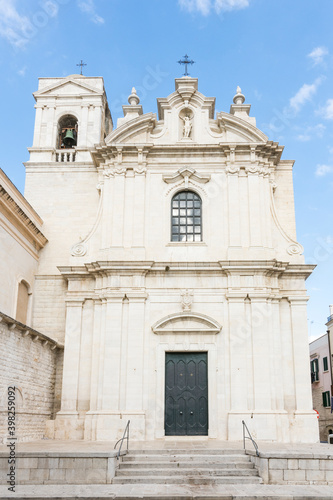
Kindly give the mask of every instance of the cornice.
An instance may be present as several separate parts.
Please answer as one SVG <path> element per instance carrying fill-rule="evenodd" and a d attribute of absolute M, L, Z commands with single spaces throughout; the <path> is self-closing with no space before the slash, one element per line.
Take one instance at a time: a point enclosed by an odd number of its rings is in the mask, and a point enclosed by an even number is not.
<path fill-rule="evenodd" d="M 43 248 L 48 241 L 39 228 L 37 224 L 42 224 L 42 220 L 39 216 L 33 209 L 24 197 L 10 181 L 4 177 L 2 169 L 0 172 L 0 204 L 1 210 L 4 215 L 20 232 L 23 235 L 32 241 L 37 248 Z"/>
<path fill-rule="evenodd" d="M 33 329 L 22 323 L 21 323 L 14 319 L 0 312 L 0 323 L 7 325 L 10 331 L 16 331 L 22 334 L 23 337 L 30 336 L 34 342 L 39 341 L 45 346 L 49 343 L 51 346 L 51 350 L 58 348 L 63 350 L 64 346 L 53 339 Z"/>

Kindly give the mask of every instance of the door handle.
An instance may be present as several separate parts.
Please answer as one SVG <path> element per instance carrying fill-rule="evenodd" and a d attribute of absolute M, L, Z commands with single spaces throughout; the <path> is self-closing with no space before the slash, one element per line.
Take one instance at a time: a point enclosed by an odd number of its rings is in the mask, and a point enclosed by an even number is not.
<path fill-rule="evenodd" d="M 179 412 L 181 416 L 183 413 L 182 411 Z"/>
<path fill-rule="evenodd" d="M 193 411 L 192 412 L 191 410 L 190 415 L 193 415 Z"/>

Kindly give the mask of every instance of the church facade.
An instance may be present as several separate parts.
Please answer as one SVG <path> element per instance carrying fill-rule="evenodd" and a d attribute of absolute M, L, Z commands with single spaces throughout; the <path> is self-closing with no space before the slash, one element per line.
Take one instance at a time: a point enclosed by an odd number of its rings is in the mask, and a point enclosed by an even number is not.
<path fill-rule="evenodd" d="M 223 440 L 241 440 L 243 419 L 256 439 L 286 442 L 318 442 L 318 424 L 312 405 L 308 352 L 305 280 L 314 268 L 305 264 L 301 246 L 296 239 L 292 173 L 293 162 L 281 159 L 283 148 L 259 131 L 239 87 L 228 112 L 215 113 L 215 98 L 205 97 L 198 89 L 198 80 L 187 76 L 175 80 L 175 91 L 165 98 L 158 98 L 158 115 L 144 112 L 134 88 L 114 129 L 102 79 L 75 75 L 64 78 L 41 78 L 36 94 L 36 118 L 34 140 L 26 167 L 26 197 L 44 221 L 43 231 L 48 241 L 41 253 L 35 283 L 31 326 L 65 345 L 61 405 L 54 421 L 48 421 L 47 435 L 60 439 L 115 440 L 130 419 L 133 440 L 213 438 Z"/>

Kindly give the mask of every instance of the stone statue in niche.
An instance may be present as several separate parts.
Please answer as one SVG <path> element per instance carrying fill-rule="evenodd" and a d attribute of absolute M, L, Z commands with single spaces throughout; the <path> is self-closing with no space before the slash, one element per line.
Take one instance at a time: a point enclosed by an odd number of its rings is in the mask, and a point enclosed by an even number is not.
<path fill-rule="evenodd" d="M 182 118 L 184 122 L 183 133 L 183 137 L 188 138 L 190 137 L 190 135 L 192 127 L 191 119 L 188 115 L 183 118 Z"/>
<path fill-rule="evenodd" d="M 180 119 L 184 122 L 183 129 L 182 137 L 185 138 L 190 138 L 190 137 L 192 130 L 192 118 L 189 113 L 186 113 L 185 116 L 180 115 Z"/>

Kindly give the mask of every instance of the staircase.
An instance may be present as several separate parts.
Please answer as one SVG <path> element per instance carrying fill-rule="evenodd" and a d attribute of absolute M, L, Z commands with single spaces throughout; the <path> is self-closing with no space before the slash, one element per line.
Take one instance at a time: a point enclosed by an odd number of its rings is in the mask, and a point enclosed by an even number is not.
<path fill-rule="evenodd" d="M 132 450 L 122 458 L 112 483 L 117 484 L 157 484 L 192 485 L 237 484 L 258 484 L 263 483 L 249 457 L 241 450 L 220 450 L 198 449 L 178 450 Z"/>

